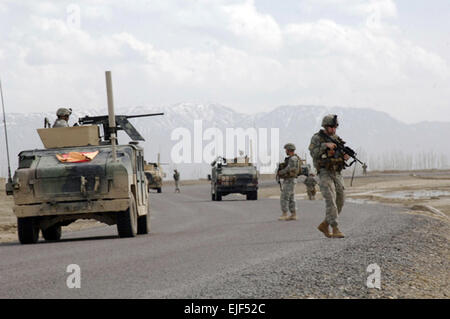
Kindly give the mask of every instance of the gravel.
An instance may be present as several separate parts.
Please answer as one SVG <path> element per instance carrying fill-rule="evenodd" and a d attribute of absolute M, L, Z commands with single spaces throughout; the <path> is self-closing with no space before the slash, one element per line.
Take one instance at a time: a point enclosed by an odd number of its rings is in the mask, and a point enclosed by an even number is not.
<path fill-rule="evenodd" d="M 195 287 L 181 293 L 179 297 L 198 298 L 290 298 L 448 298 L 450 294 L 449 285 L 449 248 L 448 243 L 449 225 L 443 221 L 421 216 L 398 213 L 392 217 L 396 222 L 389 223 L 381 233 L 378 228 L 379 222 L 368 223 L 363 237 L 327 240 L 319 250 L 306 256 L 295 252 L 283 257 L 233 272 L 228 272 L 208 283 L 202 283 Z M 381 289 L 368 288 L 366 284 L 367 278 L 370 274 L 367 270 L 367 266 L 373 263 L 379 264 L 381 271 Z M 397 223 L 401 219 L 403 223 Z"/>

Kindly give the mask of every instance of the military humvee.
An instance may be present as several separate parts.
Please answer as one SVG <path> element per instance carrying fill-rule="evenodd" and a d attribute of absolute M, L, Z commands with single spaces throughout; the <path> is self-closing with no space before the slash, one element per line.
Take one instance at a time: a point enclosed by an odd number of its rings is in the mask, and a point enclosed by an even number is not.
<path fill-rule="evenodd" d="M 148 184 L 148 191 L 150 191 L 150 189 L 156 189 L 158 193 L 162 193 L 162 181 L 164 176 L 165 176 L 159 163 L 155 163 L 151 162 L 149 163 L 145 162 L 144 169 Z"/>
<path fill-rule="evenodd" d="M 227 159 L 219 157 L 211 163 L 212 168 L 211 177 L 211 197 L 213 201 L 221 201 L 223 196 L 234 193 L 239 193 L 245 195 L 247 200 L 257 200 L 258 182 L 259 173 L 254 165 L 250 163 L 248 157 L 241 158 Z"/>
<path fill-rule="evenodd" d="M 19 164 L 11 183 L 6 187 L 8 195 L 14 195 L 14 212 L 17 217 L 19 241 L 23 244 L 37 243 L 40 229 L 44 239 L 53 241 L 61 239 L 61 228 L 79 219 L 94 219 L 109 225 L 117 225 L 119 237 L 133 237 L 137 234 L 147 234 L 150 229 L 150 206 L 144 167 L 144 149 L 135 142 L 145 140 L 128 121 L 128 118 L 162 114 L 149 114 L 137 116 L 111 116 L 110 110 L 110 116 L 86 117 L 78 119 L 81 126 L 37 129 L 45 148 L 19 152 Z M 124 130 L 132 140 L 129 144 L 115 145 L 115 134 L 118 130 Z M 103 129 L 103 139 L 100 138 L 100 125 Z"/>

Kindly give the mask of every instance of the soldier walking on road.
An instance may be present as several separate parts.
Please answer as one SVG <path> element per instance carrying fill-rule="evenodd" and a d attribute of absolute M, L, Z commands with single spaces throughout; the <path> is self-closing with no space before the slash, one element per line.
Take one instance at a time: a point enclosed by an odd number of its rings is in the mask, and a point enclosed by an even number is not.
<path fill-rule="evenodd" d="M 175 192 L 181 193 L 180 192 L 179 183 L 180 177 L 180 173 L 176 170 L 178 169 L 174 169 L 174 173 L 173 176 L 175 184 Z"/>
<path fill-rule="evenodd" d="M 316 190 L 317 180 L 316 182 L 315 175 L 312 173 L 310 173 L 308 177 L 304 180 L 304 184 L 305 184 L 307 189 L 307 193 L 309 200 L 315 200 Z"/>
<path fill-rule="evenodd" d="M 298 174 L 299 169 L 300 161 L 299 157 L 295 153 L 295 144 L 289 143 L 284 146 L 287 156 L 284 162 L 280 166 L 277 173 L 277 177 L 283 179 L 280 200 L 282 214 L 279 220 L 297 220 L 296 209 L 296 204 L 294 196 L 295 194 L 295 187 L 296 181 Z M 289 209 L 291 215 L 288 217 L 287 213 Z"/>
<path fill-rule="evenodd" d="M 338 126 L 337 115 L 328 115 L 323 118 L 322 125 L 324 129 L 313 135 L 309 149 L 314 162 L 314 165 L 318 173 L 320 181 L 319 187 L 326 204 L 326 215 L 325 219 L 318 227 L 319 231 L 323 232 L 326 237 L 339 238 L 343 238 L 344 234 L 339 229 L 337 219 L 344 205 L 345 198 L 344 187 L 344 181 L 341 172 L 345 165 L 345 161 L 349 159 L 349 155 L 336 156 L 336 151 L 337 145 L 333 143 L 327 142 L 325 134 L 334 138 L 335 140 L 342 141 L 336 134 L 336 130 Z M 332 233 L 329 232 L 329 226 L 332 226 Z"/>
<path fill-rule="evenodd" d="M 72 109 L 63 108 L 59 108 L 56 113 L 57 117 L 53 125 L 53 128 L 62 127 L 69 127 L 68 122 L 70 116 L 72 112 Z"/>

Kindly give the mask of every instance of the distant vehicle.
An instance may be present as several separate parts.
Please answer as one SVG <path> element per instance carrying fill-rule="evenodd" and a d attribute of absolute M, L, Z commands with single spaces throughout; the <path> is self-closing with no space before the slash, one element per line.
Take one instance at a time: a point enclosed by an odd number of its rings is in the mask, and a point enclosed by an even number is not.
<path fill-rule="evenodd" d="M 162 185 L 163 177 L 165 177 L 165 173 L 163 172 L 162 167 L 158 161 L 158 163 L 154 163 L 150 162 L 150 163 L 145 162 L 144 165 L 144 169 L 148 184 L 148 191 L 150 191 L 150 189 L 156 189 L 158 193 L 162 193 Z"/>
<path fill-rule="evenodd" d="M 212 168 L 211 177 L 211 197 L 213 201 L 221 201 L 223 196 L 234 193 L 239 193 L 245 195 L 247 200 L 257 200 L 258 196 L 258 183 L 259 173 L 256 167 L 251 163 L 249 161 L 248 157 L 235 158 L 231 160 L 219 157 L 211 163 Z"/>
<path fill-rule="evenodd" d="M 13 210 L 17 217 L 19 241 L 23 244 L 37 243 L 40 230 L 45 240 L 55 241 L 61 239 L 61 227 L 69 225 L 79 219 L 94 219 L 109 225 L 117 225 L 119 237 L 133 237 L 137 234 L 147 234 L 150 230 L 150 205 L 147 187 L 147 181 L 144 171 L 144 151 L 137 141 L 145 141 L 128 120 L 128 118 L 158 115 L 163 113 L 132 116 L 113 116 L 112 95 L 109 116 L 84 117 L 79 119 L 79 126 L 69 127 L 37 129 L 45 149 L 22 151 L 19 155 L 19 165 L 12 180 L 6 188 L 8 195 L 13 195 L 15 204 Z M 118 130 L 124 130 L 132 140 L 129 144 L 116 145 L 116 135 Z M 100 138 L 100 125 L 103 129 L 103 139 Z"/>

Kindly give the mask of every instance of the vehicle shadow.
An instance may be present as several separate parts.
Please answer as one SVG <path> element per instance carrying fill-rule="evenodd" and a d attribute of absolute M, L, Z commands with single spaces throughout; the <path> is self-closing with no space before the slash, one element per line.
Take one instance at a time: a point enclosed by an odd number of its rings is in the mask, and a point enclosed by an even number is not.
<path fill-rule="evenodd" d="M 244 202 L 248 201 L 251 202 L 255 202 L 257 201 L 247 200 L 244 198 L 242 199 L 222 199 L 222 201 L 212 201 L 211 199 L 203 200 L 193 200 L 188 202 L 199 203 L 208 202 L 212 203 L 229 202 Z"/>
<path fill-rule="evenodd" d="M 117 235 L 105 235 L 101 236 L 84 237 L 76 238 L 64 238 L 58 241 L 44 241 L 41 243 L 46 243 L 65 242 L 75 242 L 80 241 L 99 240 L 103 240 L 119 238 L 119 236 Z"/>
<path fill-rule="evenodd" d="M 43 239 L 40 238 L 38 242 L 34 244 L 31 244 L 23 245 L 18 241 L 12 242 L 0 243 L 0 247 L 15 246 L 26 246 L 41 245 L 58 243 L 71 242 L 75 242 L 90 241 L 114 239 L 119 238 L 119 236 L 117 235 L 107 235 L 103 236 L 93 236 L 89 237 L 71 238 L 64 238 L 57 241 L 47 241 Z"/>

